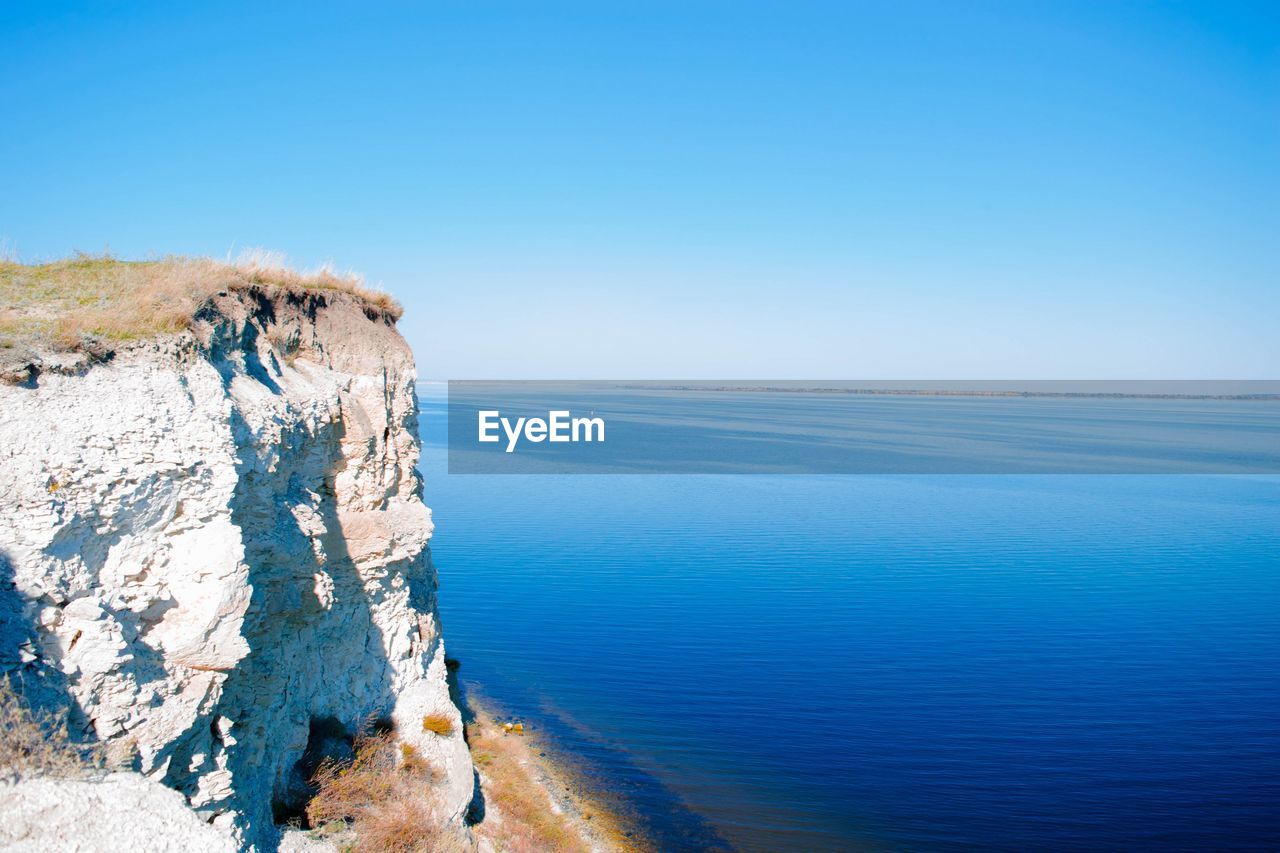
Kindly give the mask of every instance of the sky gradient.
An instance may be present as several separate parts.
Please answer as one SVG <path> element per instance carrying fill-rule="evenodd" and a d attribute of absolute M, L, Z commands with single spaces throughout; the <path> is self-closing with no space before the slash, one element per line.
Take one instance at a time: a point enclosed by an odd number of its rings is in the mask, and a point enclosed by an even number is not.
<path fill-rule="evenodd" d="M 281 251 L 302 268 L 330 260 L 393 292 L 408 309 L 403 324 L 426 378 L 1278 378 L 1280 342 L 1280 8 L 1273 3 L 476 3 L 378 4 L 375 10 L 329 4 L 148 4 L 21 2 L 0 5 L 0 240 L 24 262 L 105 248 L 126 259 L 176 253 L 224 256 L 255 246 Z"/>

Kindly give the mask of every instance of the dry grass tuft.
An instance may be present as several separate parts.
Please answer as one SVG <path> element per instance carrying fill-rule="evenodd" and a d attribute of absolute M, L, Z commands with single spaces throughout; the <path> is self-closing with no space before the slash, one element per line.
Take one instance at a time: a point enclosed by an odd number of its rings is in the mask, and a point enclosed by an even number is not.
<path fill-rule="evenodd" d="M 451 718 L 445 714 L 439 713 L 434 713 L 424 716 L 422 722 L 422 727 L 424 731 L 433 733 L 442 736 L 448 736 L 452 735 L 454 728 Z"/>
<path fill-rule="evenodd" d="M 355 739 L 353 759 L 349 762 L 327 760 L 320 765 L 312 779 L 319 791 L 306 808 L 307 817 L 313 828 L 344 823 L 355 836 L 354 851 L 386 851 L 390 853 L 441 853 L 461 849 L 458 839 L 444 827 L 444 821 L 435 809 L 432 788 L 435 772 L 410 744 L 397 745 L 392 734 L 362 734 Z"/>
<path fill-rule="evenodd" d="M 74 744 L 67 733 L 65 719 L 49 713 L 38 713 L 32 710 L 7 677 L 0 676 L 0 776 L 33 775 L 73 776 L 81 774 L 91 767 L 97 757 L 95 747 Z"/>
<path fill-rule="evenodd" d="M 409 744 L 402 744 L 400 748 L 401 752 L 400 766 L 402 771 L 427 777 L 435 778 L 436 771 L 415 747 Z"/>
<path fill-rule="evenodd" d="M 442 830 L 431 812 L 425 810 L 421 804 L 406 796 L 397 796 L 376 804 L 355 827 L 358 839 L 354 850 L 373 853 L 450 853 L 466 849 L 460 839 Z"/>
<path fill-rule="evenodd" d="M 68 349 L 78 348 L 88 336 L 119 342 L 190 328 L 199 309 L 220 292 L 279 291 L 297 295 L 333 292 L 348 293 L 360 300 L 371 314 L 399 320 L 403 308 L 388 294 L 367 288 L 356 275 L 340 275 L 327 268 L 305 274 L 285 268 L 279 258 L 259 254 L 224 263 L 205 258 L 174 257 L 151 261 L 123 261 L 107 256 L 80 255 L 50 263 L 27 265 L 0 259 L 0 346 L 12 346 L 15 340 L 26 338 L 47 341 Z"/>
<path fill-rule="evenodd" d="M 337 820 L 355 820 L 374 805 L 390 796 L 396 787 L 396 758 L 388 735 L 360 736 L 355 745 L 354 758 L 349 764 L 327 759 L 319 766 L 312 781 L 320 790 L 306 807 L 307 817 L 313 826 Z"/>

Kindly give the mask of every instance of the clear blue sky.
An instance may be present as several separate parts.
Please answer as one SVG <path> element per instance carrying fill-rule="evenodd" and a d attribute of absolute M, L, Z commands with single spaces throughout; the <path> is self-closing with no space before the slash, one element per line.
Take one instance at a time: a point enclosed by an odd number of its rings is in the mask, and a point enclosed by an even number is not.
<path fill-rule="evenodd" d="M 865 378 L 1278 378 L 1280 351 L 1280 5 L 1209 2 L 661 2 L 349 4 L 74 4 L 46 1 L 0 5 L 0 236 L 23 261 L 107 248 L 122 258 L 184 252 L 220 256 L 254 245 L 282 251 L 302 267 L 333 259 L 399 296 L 424 378 L 544 377 Z"/>

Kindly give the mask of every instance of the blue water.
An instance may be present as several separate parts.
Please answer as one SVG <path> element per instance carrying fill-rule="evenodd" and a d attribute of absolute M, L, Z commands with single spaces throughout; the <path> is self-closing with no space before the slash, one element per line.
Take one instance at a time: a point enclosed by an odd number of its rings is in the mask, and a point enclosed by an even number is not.
<path fill-rule="evenodd" d="M 1280 837 L 1280 478 L 1207 476 L 453 476 L 445 475 L 443 406 L 424 400 L 426 496 L 438 523 L 432 546 L 441 579 L 441 608 L 450 654 L 462 661 L 463 682 L 546 733 L 633 806 L 640 827 L 666 849 L 796 850 L 998 848 L 1276 848 Z"/>

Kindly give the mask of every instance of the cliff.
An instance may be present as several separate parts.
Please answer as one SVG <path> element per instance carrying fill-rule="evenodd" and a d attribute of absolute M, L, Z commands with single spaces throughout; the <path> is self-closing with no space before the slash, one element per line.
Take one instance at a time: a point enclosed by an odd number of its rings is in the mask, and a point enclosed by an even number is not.
<path fill-rule="evenodd" d="M 415 467 L 419 454 L 413 355 L 395 328 L 397 312 L 350 289 L 274 285 L 241 277 L 194 300 L 188 319 L 155 335 L 86 336 L 59 361 L 39 356 L 39 342 L 9 348 L 8 382 L 0 391 L 0 665 L 34 703 L 70 707 L 72 735 L 101 743 L 110 760 L 179 791 L 199 816 L 244 846 L 273 849 L 280 825 L 300 815 L 309 797 L 308 777 L 323 757 L 340 753 L 361 725 L 389 728 L 434 767 L 434 808 L 442 824 L 460 828 L 473 792 L 473 771 L 457 710 L 449 699 L 428 540 L 433 526 Z M 444 715 L 454 723 L 445 733 L 424 730 L 427 715 Z"/>

